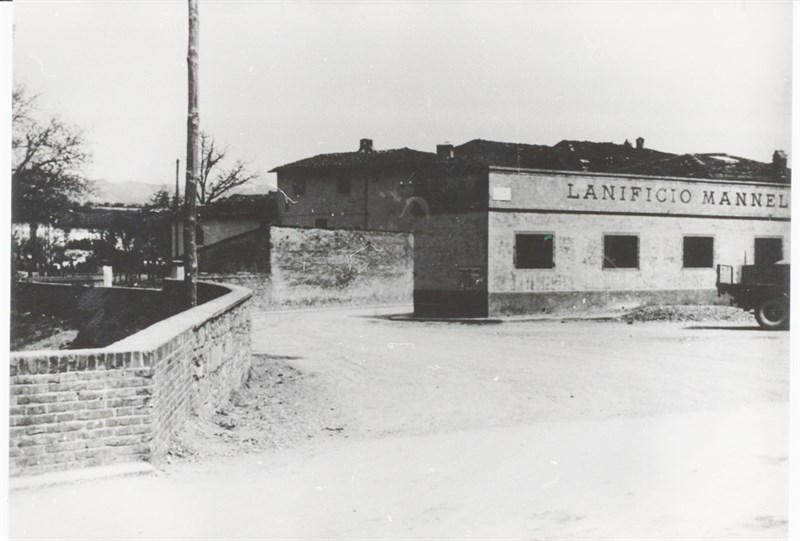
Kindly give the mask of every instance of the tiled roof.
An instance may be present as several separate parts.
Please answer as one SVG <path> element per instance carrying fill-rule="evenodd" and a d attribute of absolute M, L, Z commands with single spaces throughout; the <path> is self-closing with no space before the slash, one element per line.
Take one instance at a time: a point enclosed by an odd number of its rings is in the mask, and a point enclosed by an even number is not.
<path fill-rule="evenodd" d="M 510 167 L 514 168 L 637 174 L 644 175 L 789 183 L 789 170 L 775 174 L 773 165 L 719 153 L 678 155 L 646 148 L 638 148 L 627 142 L 621 143 L 564 140 L 552 146 L 503 142 L 475 139 L 453 148 L 454 159 L 443 158 L 434 153 L 422 152 L 406 148 L 380 151 L 363 151 L 323 154 L 277 167 L 272 172 L 333 168 L 413 168 L 423 166 L 435 166 L 440 173 L 491 166 Z"/>
<path fill-rule="evenodd" d="M 353 167 L 382 168 L 402 166 L 403 167 L 412 167 L 420 165 L 434 165 L 440 160 L 435 153 L 423 152 L 405 148 L 398 149 L 349 152 L 322 154 L 273 168 L 270 172 L 279 172 L 303 169 L 315 169 Z"/>
<path fill-rule="evenodd" d="M 263 194 L 237 194 L 214 201 L 210 204 L 204 205 L 198 207 L 198 216 L 205 218 L 240 215 L 255 215 L 266 219 L 273 216 L 277 213 L 276 193 L 274 192 Z"/>
<path fill-rule="evenodd" d="M 613 172 L 632 174 L 728 180 L 752 181 L 789 183 L 790 173 L 789 169 L 777 172 L 772 163 L 765 163 L 721 153 L 707 153 L 705 154 L 684 154 L 614 169 Z"/>
<path fill-rule="evenodd" d="M 487 166 L 498 166 L 528 168 L 555 168 L 559 164 L 557 154 L 552 147 L 544 145 L 536 145 L 490 141 L 480 139 L 476 139 L 455 147 L 454 148 L 454 155 L 456 159 L 472 161 Z"/>
<path fill-rule="evenodd" d="M 671 154 L 648 149 L 636 149 L 629 145 L 610 143 L 600 143 L 584 141 L 562 141 L 553 146 L 535 145 L 489 141 L 477 139 L 456 147 L 455 152 L 456 158 L 475 160 L 485 165 L 509 167 L 600 172 L 605 172 L 617 167 L 662 158 Z"/>
<path fill-rule="evenodd" d="M 672 156 L 672 154 L 645 148 L 636 148 L 629 144 L 618 144 L 610 142 L 603 142 L 577 141 L 564 140 L 553 146 L 558 152 L 565 169 L 598 172 L 607 172 L 620 167 L 661 159 Z"/>
<path fill-rule="evenodd" d="M 751 160 L 722 153 L 688 154 L 677 155 L 646 148 L 636 148 L 630 144 L 622 144 L 564 140 L 551 147 L 539 145 L 499 142 L 476 139 L 454 148 L 456 158 L 472 160 L 487 165 L 507 167 L 635 174 L 655 176 L 789 183 L 790 173 L 787 169 L 776 174 L 772 164 Z"/>

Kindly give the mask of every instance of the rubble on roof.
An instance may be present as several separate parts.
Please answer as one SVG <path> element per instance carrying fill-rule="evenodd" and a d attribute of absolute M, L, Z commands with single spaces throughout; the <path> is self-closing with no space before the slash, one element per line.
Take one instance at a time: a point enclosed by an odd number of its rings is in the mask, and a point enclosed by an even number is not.
<path fill-rule="evenodd" d="M 412 168 L 423 166 L 447 167 L 448 169 L 496 166 L 524 169 L 538 169 L 695 178 L 788 183 L 790 176 L 784 152 L 776 151 L 772 163 L 763 163 L 722 153 L 692 154 L 678 155 L 646 148 L 642 137 L 637 137 L 635 147 L 627 140 L 623 143 L 563 140 L 553 146 L 503 142 L 475 139 L 458 146 L 440 145 L 438 154 L 408 149 L 374 150 L 371 139 L 361 139 L 359 151 L 322 154 L 274 168 L 271 172 L 283 172 L 310 169 L 345 168 L 360 168 L 381 169 L 401 167 Z"/>

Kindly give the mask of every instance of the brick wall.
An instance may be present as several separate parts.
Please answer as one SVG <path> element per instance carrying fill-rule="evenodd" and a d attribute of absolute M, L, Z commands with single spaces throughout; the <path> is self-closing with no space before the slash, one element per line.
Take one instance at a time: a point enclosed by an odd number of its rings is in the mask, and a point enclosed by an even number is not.
<path fill-rule="evenodd" d="M 9 459 L 11 475 L 28 474 L 138 460 L 158 462 L 164 457 L 175 429 L 193 413 L 204 414 L 246 380 L 250 369 L 250 291 L 229 285 L 228 293 L 155 324 L 106 348 L 89 350 L 12 352 L 10 359 Z M 201 298 L 217 286 L 200 284 Z"/>
<path fill-rule="evenodd" d="M 9 454 L 11 474 L 42 472 L 151 458 L 148 433 L 151 425 L 153 366 L 146 366 L 141 354 L 107 354 L 85 350 L 69 355 L 40 355 L 12 356 L 9 419 L 10 427 Z"/>

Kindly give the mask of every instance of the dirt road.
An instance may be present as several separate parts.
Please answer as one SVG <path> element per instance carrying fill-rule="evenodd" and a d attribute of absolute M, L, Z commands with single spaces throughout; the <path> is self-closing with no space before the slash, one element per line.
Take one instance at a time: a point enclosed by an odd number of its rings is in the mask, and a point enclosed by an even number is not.
<path fill-rule="evenodd" d="M 173 465 L 156 477 L 111 480 L 12 493 L 10 514 L 12 538 L 169 539 L 376 538 L 655 539 L 779 539 L 787 537 L 789 349 L 788 333 L 765 333 L 749 325 L 583 322 L 522 322 L 486 325 L 392 321 L 383 312 L 332 310 L 256 315 L 252 343 L 262 362 L 294 375 L 278 401 L 301 401 L 280 406 L 308 431 L 306 443 L 279 450 Z M 282 423 L 269 428 L 280 434 Z"/>

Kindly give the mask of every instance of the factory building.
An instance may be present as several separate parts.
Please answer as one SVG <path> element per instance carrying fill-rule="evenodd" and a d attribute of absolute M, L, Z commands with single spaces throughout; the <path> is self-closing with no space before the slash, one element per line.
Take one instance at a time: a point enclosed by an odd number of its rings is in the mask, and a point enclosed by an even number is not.
<path fill-rule="evenodd" d="M 790 185 L 783 183 L 747 180 L 702 179 L 616 173 L 603 173 L 513 168 L 488 166 L 485 181 L 474 181 L 487 188 L 470 207 L 447 211 L 433 203 L 427 227 L 415 233 L 415 312 L 421 315 L 486 317 L 500 315 L 578 312 L 588 309 L 632 307 L 647 303 L 696 304 L 715 300 L 715 264 L 769 263 L 789 258 Z"/>

